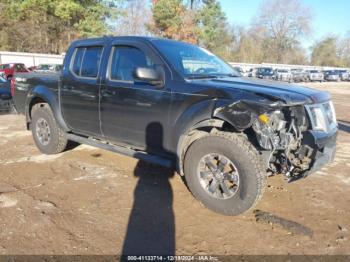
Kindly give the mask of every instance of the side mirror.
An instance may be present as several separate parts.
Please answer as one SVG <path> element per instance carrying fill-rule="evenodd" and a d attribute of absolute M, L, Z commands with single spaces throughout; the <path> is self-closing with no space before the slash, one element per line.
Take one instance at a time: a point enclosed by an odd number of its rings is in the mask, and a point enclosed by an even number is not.
<path fill-rule="evenodd" d="M 163 75 L 158 71 L 154 69 L 150 68 L 139 67 L 135 69 L 134 73 L 134 77 L 135 79 L 149 83 L 152 85 L 159 87 L 163 87 L 164 83 L 163 79 L 164 79 Z"/>

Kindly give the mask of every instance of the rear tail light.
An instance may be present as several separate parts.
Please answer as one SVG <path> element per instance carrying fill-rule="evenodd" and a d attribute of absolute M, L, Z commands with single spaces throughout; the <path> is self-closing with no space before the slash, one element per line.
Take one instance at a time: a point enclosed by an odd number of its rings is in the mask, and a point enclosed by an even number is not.
<path fill-rule="evenodd" d="M 15 90 L 15 78 L 13 77 L 11 78 L 10 89 L 11 95 L 14 96 Z"/>

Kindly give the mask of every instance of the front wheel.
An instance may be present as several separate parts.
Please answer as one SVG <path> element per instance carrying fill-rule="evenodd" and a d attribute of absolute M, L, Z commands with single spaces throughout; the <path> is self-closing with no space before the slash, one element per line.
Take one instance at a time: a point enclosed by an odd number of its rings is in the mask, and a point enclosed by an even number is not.
<path fill-rule="evenodd" d="M 37 147 L 42 153 L 47 154 L 55 154 L 63 152 L 66 148 L 68 141 L 66 137 L 66 134 L 57 124 L 51 109 L 47 104 L 36 104 L 32 110 L 32 120 L 31 127 L 33 138 Z"/>
<path fill-rule="evenodd" d="M 226 215 L 237 215 L 242 213 L 253 207 L 261 197 L 264 191 L 266 178 L 266 172 L 262 169 L 260 158 L 257 151 L 245 137 L 234 134 L 221 133 L 218 135 L 211 135 L 200 139 L 196 141 L 191 145 L 186 154 L 184 164 L 185 177 L 189 188 L 195 197 L 211 210 Z"/>

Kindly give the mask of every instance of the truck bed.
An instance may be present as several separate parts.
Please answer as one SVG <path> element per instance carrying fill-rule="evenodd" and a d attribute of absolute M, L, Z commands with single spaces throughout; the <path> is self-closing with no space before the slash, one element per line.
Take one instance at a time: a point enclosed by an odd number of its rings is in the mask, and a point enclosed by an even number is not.
<path fill-rule="evenodd" d="M 50 72 L 40 73 L 34 72 L 32 73 L 19 73 L 15 75 L 16 88 L 15 93 L 13 97 L 14 103 L 16 110 L 20 113 L 25 113 L 25 101 L 27 97 L 29 92 L 32 92 L 33 88 L 37 87 L 38 89 L 41 85 L 45 85 L 48 89 L 49 87 L 53 92 L 58 93 L 58 85 L 60 77 L 60 72 Z"/>

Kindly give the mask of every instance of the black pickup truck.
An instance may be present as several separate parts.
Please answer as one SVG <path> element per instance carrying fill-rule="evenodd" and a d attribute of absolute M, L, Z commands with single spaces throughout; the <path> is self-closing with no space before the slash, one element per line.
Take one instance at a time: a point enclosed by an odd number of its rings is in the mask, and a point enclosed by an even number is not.
<path fill-rule="evenodd" d="M 308 88 L 270 81 L 256 80 L 241 77 L 233 68 L 205 49 L 186 43 L 164 39 L 140 37 L 106 37 L 74 41 L 66 53 L 63 70 L 58 74 L 17 74 L 12 82 L 12 90 L 17 111 L 26 115 L 27 128 L 32 131 L 34 140 L 40 151 L 46 154 L 55 154 L 64 151 L 70 141 L 87 144 L 124 154 L 143 160 L 174 167 L 180 175 L 184 175 L 187 185 L 197 199 L 210 209 L 226 215 L 237 215 L 251 208 L 263 194 L 268 175 L 282 174 L 290 181 L 306 177 L 334 159 L 337 130 L 336 117 L 329 93 Z"/>

